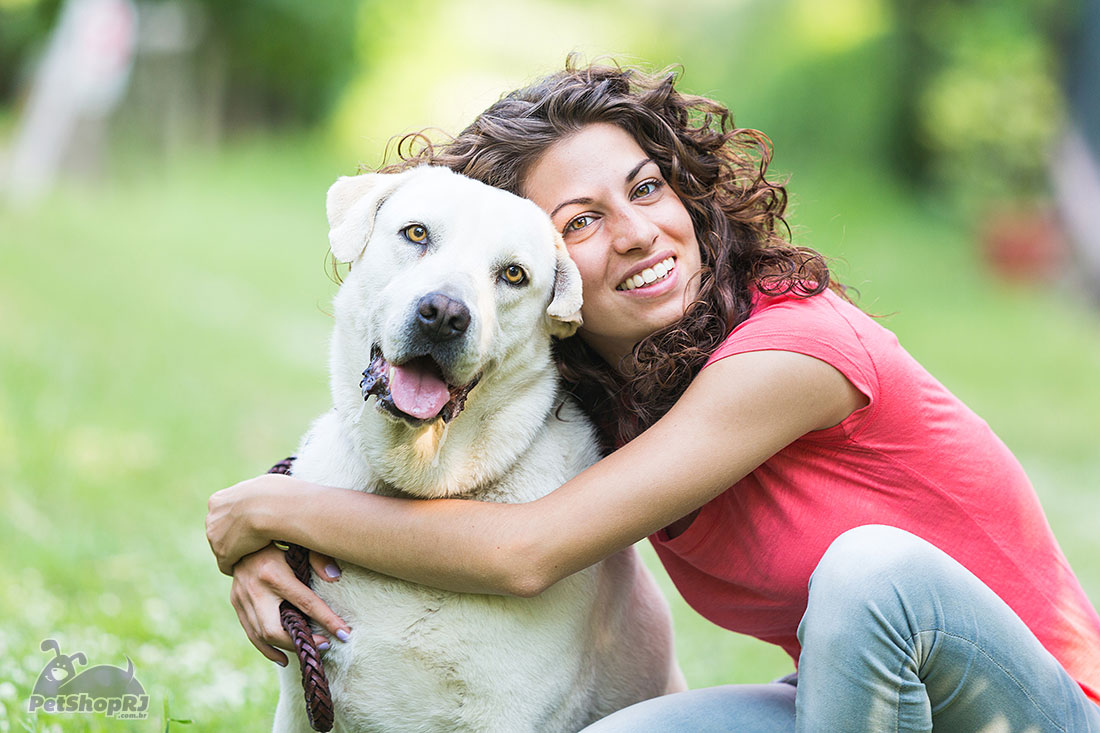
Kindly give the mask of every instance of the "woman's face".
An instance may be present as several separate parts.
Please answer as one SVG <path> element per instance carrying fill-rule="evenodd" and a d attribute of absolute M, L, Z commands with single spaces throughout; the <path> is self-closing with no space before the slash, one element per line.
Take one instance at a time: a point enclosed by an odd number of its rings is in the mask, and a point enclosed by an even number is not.
<path fill-rule="evenodd" d="M 614 367 L 642 338 L 680 319 L 686 307 L 696 297 L 701 258 L 690 216 L 679 198 L 666 183 L 656 163 L 650 159 L 629 133 L 609 123 L 594 123 L 551 145 L 530 169 L 524 181 L 523 193 L 552 216 L 584 281 L 581 337 Z"/>

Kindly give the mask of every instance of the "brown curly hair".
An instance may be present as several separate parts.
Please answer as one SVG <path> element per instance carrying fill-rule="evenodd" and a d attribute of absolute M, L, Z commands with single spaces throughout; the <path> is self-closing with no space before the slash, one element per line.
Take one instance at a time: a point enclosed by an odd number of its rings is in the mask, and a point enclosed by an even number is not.
<path fill-rule="evenodd" d="M 594 122 L 613 123 L 632 135 L 657 167 L 690 214 L 702 253 L 697 295 L 678 322 L 652 333 L 636 345 L 626 364 L 608 365 L 578 335 L 555 343 L 555 356 L 562 379 L 600 429 L 605 448 L 631 440 L 668 411 L 730 331 L 751 315 L 753 288 L 771 294 L 814 295 L 830 287 L 843 294 L 820 253 L 790 244 L 790 231 L 784 218 L 788 195 L 783 184 L 766 179 L 772 143 L 761 131 L 735 128 L 729 109 L 713 100 L 676 91 L 677 73 L 669 70 L 654 74 L 612 65 L 579 66 L 572 54 L 563 70 L 506 95 L 483 112 L 455 138 L 436 147 L 423 132 L 407 135 L 396 146 L 400 161 L 383 169 L 387 173 L 426 163 L 445 166 L 470 177 L 522 196 L 527 173 L 549 146 Z"/>

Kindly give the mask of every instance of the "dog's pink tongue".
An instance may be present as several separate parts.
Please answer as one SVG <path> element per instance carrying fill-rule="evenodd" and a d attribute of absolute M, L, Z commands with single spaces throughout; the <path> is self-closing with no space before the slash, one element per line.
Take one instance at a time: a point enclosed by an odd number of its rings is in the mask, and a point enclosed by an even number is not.
<path fill-rule="evenodd" d="M 389 388 L 395 406 L 403 412 L 419 419 L 430 419 L 436 417 L 451 397 L 447 385 L 430 365 L 418 359 L 401 366 L 395 366 L 393 375 L 390 381 Z"/>

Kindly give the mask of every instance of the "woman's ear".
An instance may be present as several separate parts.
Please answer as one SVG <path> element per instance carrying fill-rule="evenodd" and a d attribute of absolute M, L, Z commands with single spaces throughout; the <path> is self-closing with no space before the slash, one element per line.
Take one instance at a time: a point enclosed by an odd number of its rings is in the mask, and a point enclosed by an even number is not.
<path fill-rule="evenodd" d="M 337 261 L 347 263 L 354 261 L 363 252 L 370 237 L 378 210 L 384 201 L 402 183 L 404 174 L 374 174 L 340 177 L 329 189 L 326 200 L 326 208 L 330 231 L 329 235 L 330 247 Z"/>
<path fill-rule="evenodd" d="M 551 335 L 558 338 L 567 338 L 574 335 L 583 322 L 581 314 L 582 296 L 582 283 L 579 271 L 569 256 L 567 249 L 560 235 L 555 231 L 556 268 L 552 300 L 546 309 L 549 317 Z"/>

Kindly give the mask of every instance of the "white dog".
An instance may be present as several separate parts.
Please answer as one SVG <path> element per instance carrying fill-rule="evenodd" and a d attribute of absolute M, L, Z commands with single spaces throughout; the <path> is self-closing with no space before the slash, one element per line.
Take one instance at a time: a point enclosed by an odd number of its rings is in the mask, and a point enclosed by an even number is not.
<path fill-rule="evenodd" d="M 315 422 L 303 440 L 293 475 L 322 484 L 411 497 L 458 497 L 497 502 L 527 502 L 550 492 L 598 459 L 591 427 L 576 407 L 561 395 L 550 350 L 551 336 L 570 336 L 580 323 L 581 280 L 549 218 L 531 202 L 440 168 L 420 167 L 395 175 L 378 174 L 341 178 L 329 190 L 327 205 L 332 253 L 341 261 L 354 263 L 334 300 L 335 328 L 331 346 L 331 384 L 334 408 Z M 450 593 L 347 566 L 337 583 L 315 583 L 317 593 L 354 629 L 349 643 L 334 642 L 323 659 L 336 708 L 336 731 L 572 731 L 626 705 L 684 687 L 674 659 L 668 607 L 632 547 L 553 586 L 536 598 L 524 598 Z M 298 671 L 292 666 L 283 670 L 274 730 L 309 730 Z"/>

